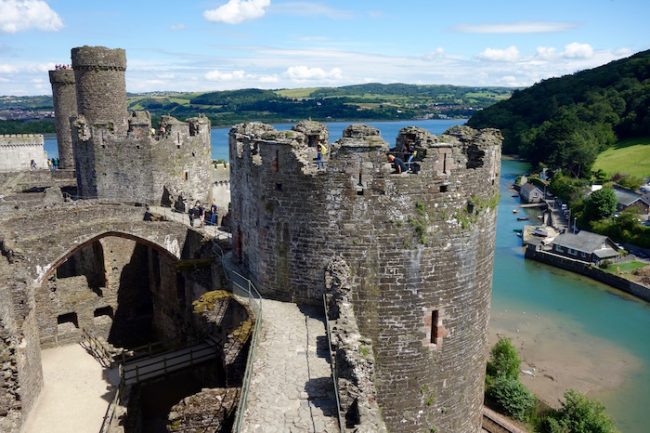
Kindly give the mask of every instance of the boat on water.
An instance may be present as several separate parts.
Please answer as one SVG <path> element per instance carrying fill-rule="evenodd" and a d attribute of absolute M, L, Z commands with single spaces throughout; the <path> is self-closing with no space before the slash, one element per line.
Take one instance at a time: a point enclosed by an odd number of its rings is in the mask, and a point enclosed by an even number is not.
<path fill-rule="evenodd" d="M 514 214 L 518 213 L 520 211 L 517 209 L 513 209 L 512 212 Z"/>
<path fill-rule="evenodd" d="M 517 221 L 528 221 L 529 219 L 529 217 L 517 217 Z"/>
<path fill-rule="evenodd" d="M 514 198 L 518 198 L 519 196 L 519 194 L 515 194 L 511 196 Z"/>

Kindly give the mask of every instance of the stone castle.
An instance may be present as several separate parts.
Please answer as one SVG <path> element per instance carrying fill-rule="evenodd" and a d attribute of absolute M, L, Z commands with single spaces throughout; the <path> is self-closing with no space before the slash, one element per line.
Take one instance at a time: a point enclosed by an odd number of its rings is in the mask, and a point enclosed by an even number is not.
<path fill-rule="evenodd" d="M 204 117 L 193 118 L 184 123 L 169 116 L 163 116 L 159 129 L 153 132 L 149 112 L 128 112 L 125 81 L 126 57 L 125 50 L 83 46 L 72 50 L 72 69 L 61 69 L 50 71 L 57 126 L 57 136 L 62 167 L 70 168 L 74 160 L 79 195 L 83 198 L 106 197 L 169 205 L 181 201 L 188 202 L 198 200 L 205 203 L 209 197 L 212 165 L 210 139 L 210 121 Z"/>
<path fill-rule="evenodd" d="M 80 198 L 113 200 L 110 205 L 87 200 L 50 206 L 47 226 L 32 218 L 33 208 L 17 208 L 0 217 L 0 359 L 4 365 L 0 388 L 0 430 L 17 433 L 42 389 L 40 348 L 81 339 L 82 330 L 92 331 L 115 345 L 128 347 L 146 323 L 146 336 L 177 342 L 213 333 L 237 345 L 220 349 L 220 372 L 228 377 L 217 384 L 228 392 L 240 386 L 247 349 L 241 330 L 254 312 L 234 302 L 220 306 L 222 313 L 198 319 L 191 305 L 208 292 L 224 288 L 226 271 L 212 253 L 214 240 L 182 223 L 156 215 L 153 206 L 182 208 L 184 202 L 218 202 L 213 184 L 229 189 L 231 209 L 228 217 L 231 240 L 220 247 L 232 250 L 232 261 L 257 287 L 264 298 L 319 307 L 325 303 L 332 330 L 341 407 L 350 431 L 480 433 L 495 233 L 501 137 L 498 131 L 455 127 L 439 137 L 415 126 L 402 129 L 392 150 L 375 128 L 351 124 L 340 139 L 331 144 L 324 124 L 304 120 L 285 132 L 260 123 L 239 124 L 230 130 L 230 181 L 216 180 L 210 155 L 210 122 L 202 116 L 183 122 L 165 116 L 154 132 L 148 112 L 128 113 L 124 77 L 126 67 L 125 50 L 83 46 L 72 50 L 72 68 L 50 71 L 55 106 L 61 166 L 74 167 Z M 393 174 L 385 154 L 402 152 L 415 149 L 414 173 Z M 322 165 L 314 161 L 319 144 L 329 149 Z"/>

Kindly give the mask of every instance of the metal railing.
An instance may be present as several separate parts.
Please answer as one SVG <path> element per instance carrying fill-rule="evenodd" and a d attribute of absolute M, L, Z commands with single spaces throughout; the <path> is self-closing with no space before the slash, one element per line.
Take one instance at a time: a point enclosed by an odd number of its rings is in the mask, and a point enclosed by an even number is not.
<path fill-rule="evenodd" d="M 100 428 L 99 433 L 109 433 L 111 425 L 115 417 L 116 411 L 118 406 L 122 400 L 122 396 L 124 388 L 123 382 L 121 381 L 117 389 L 113 398 L 108 406 L 103 418 L 102 424 Z"/>
<path fill-rule="evenodd" d="M 332 350 L 331 333 L 330 322 L 329 322 L 327 301 L 326 294 L 323 294 L 323 303 L 325 319 L 327 340 L 331 371 L 336 404 L 339 429 L 341 433 L 345 433 L 345 425 L 342 414 L 339 395 L 338 384 L 338 376 L 336 370 L 336 357 Z"/>
<path fill-rule="evenodd" d="M 222 261 L 224 270 L 232 288 L 233 293 L 247 298 L 249 307 L 252 309 L 256 317 L 249 347 L 244 376 L 242 383 L 238 404 L 233 425 L 233 433 L 240 433 L 242 430 L 242 425 L 245 413 L 252 372 L 256 351 L 262 314 L 262 298 L 252 282 L 226 265 L 226 258 L 222 254 Z"/>
<path fill-rule="evenodd" d="M 82 337 L 80 343 L 104 368 L 111 368 L 114 364 L 114 358 L 104 343 L 90 331 L 84 328 L 81 329 Z"/>
<path fill-rule="evenodd" d="M 203 343 L 188 347 L 172 352 L 156 355 L 145 359 L 128 362 L 121 366 L 120 372 L 122 384 L 131 385 L 146 380 L 165 375 L 209 360 L 219 356 L 213 344 Z"/>

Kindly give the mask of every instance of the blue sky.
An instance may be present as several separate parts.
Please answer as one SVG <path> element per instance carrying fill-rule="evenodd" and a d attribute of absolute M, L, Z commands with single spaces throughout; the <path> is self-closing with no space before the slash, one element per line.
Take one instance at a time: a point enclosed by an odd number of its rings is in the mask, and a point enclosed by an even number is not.
<path fill-rule="evenodd" d="M 257 0 L 187 0 L 183 1 L 147 0 L 113 0 L 100 2 L 75 0 L 0 0 L 0 95 L 51 94 L 46 72 L 56 64 L 69 63 L 70 48 L 82 45 L 100 45 L 127 49 L 127 90 L 133 92 L 164 90 L 200 91 L 233 89 L 246 87 L 283 88 L 344 85 L 368 82 L 508 86 L 527 86 L 542 79 L 593 67 L 650 48 L 650 3 L 646 0 L 534 1 L 479 1 L 337 0 L 307 1 Z"/>

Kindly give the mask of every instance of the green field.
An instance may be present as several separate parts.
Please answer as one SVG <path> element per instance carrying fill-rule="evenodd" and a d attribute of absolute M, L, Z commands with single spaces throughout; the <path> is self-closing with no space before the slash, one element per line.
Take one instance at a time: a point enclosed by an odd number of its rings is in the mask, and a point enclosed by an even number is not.
<path fill-rule="evenodd" d="M 283 97 L 301 99 L 310 97 L 311 95 L 317 88 L 297 88 L 295 89 L 283 89 L 275 90 L 275 93 Z"/>
<path fill-rule="evenodd" d="M 617 173 L 623 173 L 644 178 L 650 176 L 650 137 L 625 140 L 621 141 L 612 147 L 599 154 L 593 168 L 595 170 L 600 169 L 610 175 Z"/>

